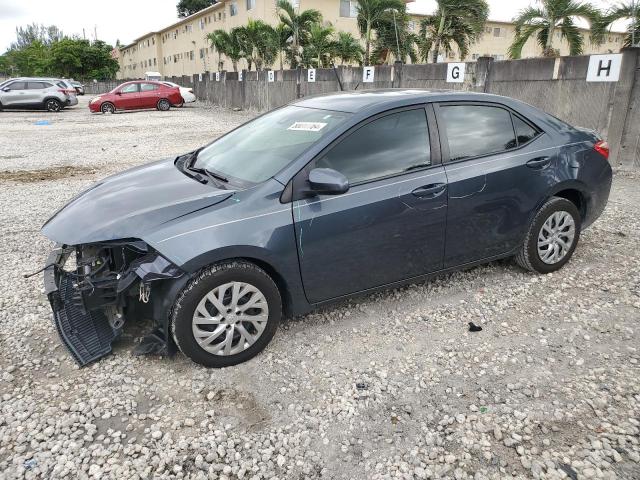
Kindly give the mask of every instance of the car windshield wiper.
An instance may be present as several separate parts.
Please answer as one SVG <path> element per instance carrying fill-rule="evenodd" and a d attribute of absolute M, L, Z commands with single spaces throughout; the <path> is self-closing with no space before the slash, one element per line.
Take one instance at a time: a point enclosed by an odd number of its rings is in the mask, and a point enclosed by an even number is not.
<path fill-rule="evenodd" d="M 219 186 L 224 187 L 223 183 L 224 184 L 230 182 L 227 178 L 217 173 L 207 169 L 206 168 L 190 167 L 189 170 L 196 173 L 203 174 L 207 176 L 211 182 Z"/>

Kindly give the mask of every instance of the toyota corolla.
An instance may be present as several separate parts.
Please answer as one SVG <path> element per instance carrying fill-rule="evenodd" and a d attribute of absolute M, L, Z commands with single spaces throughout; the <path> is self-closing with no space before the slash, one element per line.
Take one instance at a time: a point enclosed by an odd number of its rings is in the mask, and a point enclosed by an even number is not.
<path fill-rule="evenodd" d="M 390 90 L 341 93 L 304 99 L 261 116 L 197 150 L 130 170 L 96 183 L 52 216 L 41 231 L 58 244 L 45 267 L 45 283 L 60 338 L 81 366 L 106 355 L 127 321 L 152 320 L 155 328 L 146 339 L 153 350 L 171 354 L 178 349 L 196 362 L 211 367 L 230 366 L 250 359 L 267 346 L 282 319 L 349 296 L 423 279 L 432 275 L 512 256 L 525 269 L 543 274 L 560 269 L 572 256 L 582 231 L 598 218 L 607 203 L 612 179 L 607 143 L 592 131 L 571 126 L 531 106 L 509 98 L 483 94 L 413 90 Z"/>

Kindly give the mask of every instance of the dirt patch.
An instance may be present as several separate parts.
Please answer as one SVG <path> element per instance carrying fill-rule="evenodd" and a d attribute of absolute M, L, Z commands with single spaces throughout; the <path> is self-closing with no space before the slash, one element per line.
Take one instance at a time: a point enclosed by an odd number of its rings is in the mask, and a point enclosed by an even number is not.
<path fill-rule="evenodd" d="M 45 169 L 31 170 L 0 171 L 0 181 L 10 181 L 20 183 L 34 183 L 44 181 L 48 181 L 92 174 L 96 172 L 94 168 L 79 166 L 59 166 Z"/>

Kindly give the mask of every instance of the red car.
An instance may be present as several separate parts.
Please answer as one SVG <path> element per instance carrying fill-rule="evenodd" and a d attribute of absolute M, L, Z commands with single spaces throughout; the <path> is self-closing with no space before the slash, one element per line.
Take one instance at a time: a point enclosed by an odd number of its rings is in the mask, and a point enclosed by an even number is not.
<path fill-rule="evenodd" d="M 103 113 L 113 113 L 118 110 L 128 110 L 156 108 L 161 111 L 167 111 L 173 106 L 180 105 L 183 101 L 180 91 L 178 87 L 171 87 L 159 82 L 151 81 L 130 81 L 122 84 L 110 92 L 105 94 L 100 95 L 91 100 L 89 108 L 92 113 L 102 112 Z"/>

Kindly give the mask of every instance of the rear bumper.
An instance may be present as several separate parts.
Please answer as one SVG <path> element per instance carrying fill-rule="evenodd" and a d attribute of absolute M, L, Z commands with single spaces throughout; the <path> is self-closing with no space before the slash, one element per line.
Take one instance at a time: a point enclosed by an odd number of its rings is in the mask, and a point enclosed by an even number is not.
<path fill-rule="evenodd" d="M 582 229 L 585 229 L 595 222 L 601 215 L 607 205 L 612 185 L 612 170 L 609 164 L 607 162 L 599 177 L 595 182 L 596 187 L 590 196 L 587 208 L 587 214 L 582 223 Z"/>

